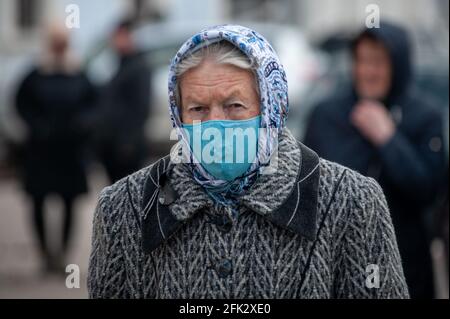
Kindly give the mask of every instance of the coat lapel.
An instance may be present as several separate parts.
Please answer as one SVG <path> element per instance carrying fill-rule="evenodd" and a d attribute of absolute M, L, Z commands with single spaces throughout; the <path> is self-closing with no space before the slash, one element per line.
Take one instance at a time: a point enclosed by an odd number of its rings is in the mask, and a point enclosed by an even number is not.
<path fill-rule="evenodd" d="M 171 186 L 167 178 L 167 171 L 170 165 L 170 158 L 167 156 L 154 164 L 151 168 L 145 182 L 143 199 L 141 208 L 143 212 L 143 220 L 141 224 L 142 230 L 142 245 L 145 252 L 149 253 L 158 247 L 169 237 L 178 230 L 182 223 L 176 219 L 174 215 L 169 210 L 169 205 L 176 199 L 177 195 L 175 191 Z"/>
<path fill-rule="evenodd" d="M 318 191 L 320 173 L 319 164 L 319 160 L 318 155 L 302 144 L 300 144 L 301 154 L 301 167 L 300 172 L 292 189 L 292 192 L 279 208 L 266 217 L 280 227 L 288 229 L 310 240 L 316 239 L 317 225 Z"/>

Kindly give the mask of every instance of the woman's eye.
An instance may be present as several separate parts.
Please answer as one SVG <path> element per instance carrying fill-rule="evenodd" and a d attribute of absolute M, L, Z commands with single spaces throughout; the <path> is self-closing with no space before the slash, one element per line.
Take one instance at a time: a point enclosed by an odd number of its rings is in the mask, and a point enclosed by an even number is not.
<path fill-rule="evenodd" d="M 230 107 L 235 108 L 241 108 L 244 106 L 242 104 L 238 103 L 237 103 L 230 104 Z"/>
<path fill-rule="evenodd" d="M 192 107 L 190 110 L 194 112 L 203 112 L 205 108 L 201 106 L 196 106 L 198 107 Z"/>

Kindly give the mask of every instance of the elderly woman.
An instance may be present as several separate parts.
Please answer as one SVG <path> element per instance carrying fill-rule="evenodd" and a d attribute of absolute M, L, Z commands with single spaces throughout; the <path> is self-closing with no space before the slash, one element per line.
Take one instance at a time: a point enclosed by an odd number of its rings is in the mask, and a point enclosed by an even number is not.
<path fill-rule="evenodd" d="M 207 29 L 188 39 L 173 59 L 169 76 L 170 116 L 181 140 L 170 155 L 102 190 L 95 215 L 88 283 L 90 296 L 96 298 L 407 298 L 408 294 L 391 219 L 383 193 L 376 182 L 342 166 L 321 159 L 312 151 L 297 141 L 285 126 L 288 108 L 286 75 L 274 50 L 261 35 L 245 27 L 227 25 Z"/>

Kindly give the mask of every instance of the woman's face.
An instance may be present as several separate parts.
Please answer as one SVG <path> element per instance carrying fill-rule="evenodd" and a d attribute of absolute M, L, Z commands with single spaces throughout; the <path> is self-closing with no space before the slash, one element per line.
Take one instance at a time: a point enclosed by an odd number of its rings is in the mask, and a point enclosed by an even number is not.
<path fill-rule="evenodd" d="M 391 60 L 388 52 L 384 45 L 380 42 L 372 39 L 362 39 L 355 49 L 355 53 L 353 65 L 353 74 L 356 90 L 359 96 L 370 99 L 383 99 L 388 95 L 391 87 L 392 77 L 392 73 Z"/>
<path fill-rule="evenodd" d="M 195 121 L 222 120 L 243 120 L 255 117 L 260 114 L 260 104 L 259 97 L 256 90 L 256 81 L 252 72 L 227 64 L 218 64 L 205 60 L 197 67 L 190 69 L 181 76 L 179 84 L 181 99 L 181 116 L 184 124 L 191 124 Z"/>

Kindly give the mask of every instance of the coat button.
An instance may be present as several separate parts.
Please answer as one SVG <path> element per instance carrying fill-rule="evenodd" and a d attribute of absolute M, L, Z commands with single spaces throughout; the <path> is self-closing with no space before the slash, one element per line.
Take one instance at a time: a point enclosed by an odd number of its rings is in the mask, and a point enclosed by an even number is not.
<path fill-rule="evenodd" d="M 221 262 L 217 269 L 217 272 L 220 278 L 225 278 L 231 274 L 232 270 L 232 265 L 230 260 L 225 260 Z"/>
<path fill-rule="evenodd" d="M 232 222 L 228 216 L 223 215 L 220 221 L 220 222 L 217 226 L 220 231 L 226 233 L 230 231 L 232 227 L 233 223 Z"/>

